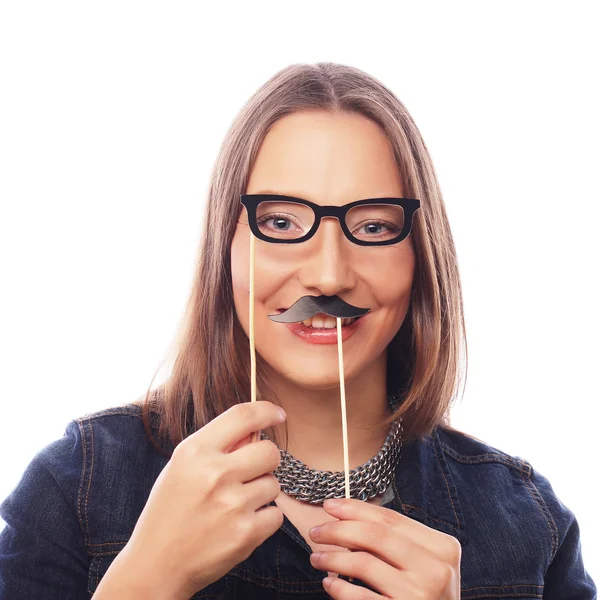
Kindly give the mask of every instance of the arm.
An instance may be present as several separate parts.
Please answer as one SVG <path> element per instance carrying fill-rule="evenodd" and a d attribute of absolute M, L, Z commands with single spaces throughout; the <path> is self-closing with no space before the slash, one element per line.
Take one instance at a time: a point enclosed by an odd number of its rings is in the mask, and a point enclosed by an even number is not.
<path fill-rule="evenodd" d="M 17 485 L 9 495 L 0 505 L 0 516 L 7 524 L 0 533 L 0 598 L 48 600 L 81 600 L 88 597 L 87 584 L 90 557 L 87 553 L 84 541 L 84 534 L 77 515 L 77 497 L 82 467 L 83 454 L 78 424 L 74 421 L 70 421 L 62 438 L 53 442 L 38 452 L 29 464 Z"/>
<path fill-rule="evenodd" d="M 143 560 L 138 560 L 127 544 L 113 561 L 97 588 L 93 596 L 93 600 L 188 600 L 195 594 L 194 590 L 184 591 L 175 587 L 173 578 L 161 573 L 155 568 L 147 568 L 143 574 L 140 569 L 144 564 Z"/>
<path fill-rule="evenodd" d="M 568 507 L 564 505 L 556 495 L 548 479 L 532 468 L 531 480 L 539 493 L 543 501 L 540 508 L 547 508 L 557 528 L 556 551 L 545 574 L 543 600 L 597 600 L 597 588 L 584 566 L 583 561 L 579 525 L 574 514 Z"/>

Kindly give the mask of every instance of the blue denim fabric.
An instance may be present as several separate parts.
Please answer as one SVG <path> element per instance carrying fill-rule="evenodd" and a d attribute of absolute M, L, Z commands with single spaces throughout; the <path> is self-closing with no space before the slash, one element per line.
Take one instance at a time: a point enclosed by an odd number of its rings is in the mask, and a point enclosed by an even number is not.
<path fill-rule="evenodd" d="M 438 427 L 430 437 L 405 444 L 386 507 L 459 539 L 462 546 L 461 579 L 461 599 L 496 599 L 596 600 L 598 590 L 583 565 L 578 524 L 573 513 L 557 498 L 548 480 L 525 461 L 460 434 Z M 0 535 L 0 600 L 80 600 L 91 597 L 115 557 L 127 543 L 155 481 L 168 460 L 154 449 L 145 435 L 139 406 L 126 405 L 92 413 L 69 422 L 64 436 L 36 453 L 16 487 L 0 506 L 0 517 L 7 523 Z M 328 599 L 321 582 L 326 573 L 313 568 L 309 562 L 310 548 L 287 517 L 281 528 L 225 576 L 194 595 L 194 599 L 262 598 L 268 600 Z"/>

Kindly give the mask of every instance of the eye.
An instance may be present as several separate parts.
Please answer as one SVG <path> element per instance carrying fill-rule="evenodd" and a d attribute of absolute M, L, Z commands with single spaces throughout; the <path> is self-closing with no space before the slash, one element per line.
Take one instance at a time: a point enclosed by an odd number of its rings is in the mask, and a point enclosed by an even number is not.
<path fill-rule="evenodd" d="M 381 227 L 384 226 L 380 223 L 371 223 L 369 224 L 364 226 L 366 232 L 375 234 L 376 233 L 380 233 L 381 231 Z"/>
<path fill-rule="evenodd" d="M 309 232 L 315 221 L 315 213 L 309 206 L 296 202 L 281 200 L 274 201 L 262 201 L 258 204 L 255 215 L 256 225 L 262 235 L 267 238 L 277 240 L 299 240 Z"/>
<path fill-rule="evenodd" d="M 277 214 L 275 213 L 270 213 L 261 216 L 256 219 L 256 222 L 261 231 L 267 235 L 274 237 L 281 237 L 285 236 L 290 237 L 296 237 L 304 232 L 304 229 L 296 222 L 292 215 L 288 215 L 284 213 Z"/>
<path fill-rule="evenodd" d="M 273 221 L 274 226 L 276 229 L 285 230 L 289 229 L 291 225 L 291 223 L 289 220 L 282 217 L 276 217 L 272 219 Z"/>
<path fill-rule="evenodd" d="M 265 215 L 257 219 L 257 223 L 260 227 L 262 224 L 265 228 L 277 231 L 286 231 L 290 229 L 293 225 L 292 221 L 288 216 L 282 215 Z"/>
<path fill-rule="evenodd" d="M 355 236 L 357 231 L 361 235 L 365 235 L 368 237 L 372 237 L 376 235 L 382 235 L 389 238 L 391 234 L 396 235 L 400 230 L 395 225 L 381 221 L 372 221 L 357 228 L 353 233 Z M 361 234 L 361 229 L 364 232 Z"/>
<path fill-rule="evenodd" d="M 395 238 L 399 238 L 404 226 L 404 211 L 402 207 L 394 204 L 380 204 L 367 201 L 368 203 L 358 204 L 350 209 L 346 215 L 346 223 L 353 236 L 361 241 L 378 243 L 385 242 L 392 242 Z"/>

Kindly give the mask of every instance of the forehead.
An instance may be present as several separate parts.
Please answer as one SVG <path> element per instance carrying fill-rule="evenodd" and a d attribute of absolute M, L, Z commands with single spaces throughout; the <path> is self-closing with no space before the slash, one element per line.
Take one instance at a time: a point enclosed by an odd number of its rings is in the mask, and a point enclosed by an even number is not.
<path fill-rule="evenodd" d="M 278 120 L 271 128 L 263 141 L 253 166 L 245 194 L 279 194 L 301 198 L 320 204 L 341 205 L 355 200 L 376 197 L 401 197 L 403 192 L 399 172 L 390 143 L 384 133 L 377 124 L 363 116 L 355 113 L 330 113 L 323 111 L 303 111 L 286 116 Z"/>

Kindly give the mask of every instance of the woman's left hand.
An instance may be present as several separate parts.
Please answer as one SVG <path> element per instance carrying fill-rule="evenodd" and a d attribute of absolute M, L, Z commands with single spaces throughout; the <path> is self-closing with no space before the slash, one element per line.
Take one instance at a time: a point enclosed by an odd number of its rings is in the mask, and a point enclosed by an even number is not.
<path fill-rule="evenodd" d="M 373 592 L 338 578 L 325 578 L 324 587 L 330 596 L 338 600 L 370 599 L 433 600 L 460 600 L 460 570 L 461 548 L 460 542 L 452 536 L 436 530 L 393 510 L 354 499 L 326 500 L 322 508 L 339 520 L 328 522 L 310 531 L 311 539 L 320 544 L 331 544 L 347 548 L 352 551 L 329 551 L 311 554 L 311 563 L 315 568 L 359 579 L 380 593 Z"/>

